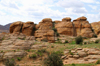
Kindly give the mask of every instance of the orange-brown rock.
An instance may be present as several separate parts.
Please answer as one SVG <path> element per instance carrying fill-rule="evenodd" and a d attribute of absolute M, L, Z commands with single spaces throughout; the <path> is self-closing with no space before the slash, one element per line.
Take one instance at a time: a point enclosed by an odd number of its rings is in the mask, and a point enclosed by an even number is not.
<path fill-rule="evenodd" d="M 51 29 L 53 28 L 52 19 L 48 18 L 43 19 L 37 26 L 36 26 L 38 30 L 35 31 L 35 38 L 36 36 L 37 40 L 41 41 L 44 40 L 48 40 L 50 42 L 54 42 L 54 39 L 49 39 L 52 37 L 54 37 L 54 31 Z"/>
<path fill-rule="evenodd" d="M 58 33 L 64 35 L 66 35 L 73 36 L 74 32 L 73 34 L 73 23 L 71 22 L 71 18 L 67 17 L 69 18 L 64 18 L 61 20 L 63 21 L 55 25 L 55 29 L 56 28 Z"/>
<path fill-rule="evenodd" d="M 85 17 L 80 17 L 78 18 L 74 20 L 73 19 L 74 28 L 74 32 L 75 34 L 73 35 L 77 36 L 82 35 L 80 36 L 87 37 L 93 37 L 94 34 L 91 29 L 91 26 L 87 20 L 87 18 Z"/>
<path fill-rule="evenodd" d="M 71 22 L 71 18 L 69 17 L 65 17 L 67 18 L 63 18 L 62 21 L 65 22 Z"/>
<path fill-rule="evenodd" d="M 19 21 L 18 21 L 16 22 L 15 22 L 10 25 L 10 30 L 9 28 L 10 33 L 22 32 L 21 31 L 23 24 L 23 22 Z"/>
<path fill-rule="evenodd" d="M 34 32 L 33 28 L 35 27 L 34 22 L 29 22 L 31 21 L 24 23 L 22 29 L 22 33 L 28 36 L 30 36 L 34 35 Z"/>
<path fill-rule="evenodd" d="M 95 22 L 91 23 L 92 29 L 94 30 L 95 34 L 96 34 L 100 36 L 100 20 L 99 22 Z"/>
<path fill-rule="evenodd" d="M 57 20 L 53 21 L 56 23 L 54 24 L 61 23 L 61 21 Z"/>

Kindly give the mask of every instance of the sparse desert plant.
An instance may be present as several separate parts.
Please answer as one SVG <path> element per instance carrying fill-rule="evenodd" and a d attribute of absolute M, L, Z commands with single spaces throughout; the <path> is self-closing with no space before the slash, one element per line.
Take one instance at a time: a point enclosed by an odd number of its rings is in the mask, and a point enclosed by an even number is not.
<path fill-rule="evenodd" d="M 100 58 L 96 63 L 96 64 L 100 64 Z"/>
<path fill-rule="evenodd" d="M 29 58 L 33 58 L 33 59 L 37 58 L 37 55 L 35 54 L 31 54 L 33 55 L 29 55 Z"/>
<path fill-rule="evenodd" d="M 97 38 L 97 35 L 95 34 L 94 33 L 93 37 Z"/>
<path fill-rule="evenodd" d="M 17 60 L 20 61 L 23 59 L 19 57 L 18 58 L 17 56 Z"/>
<path fill-rule="evenodd" d="M 30 52 L 30 49 L 28 49 L 27 52 Z"/>
<path fill-rule="evenodd" d="M 57 38 L 57 42 L 58 41 L 61 39 Z"/>
<path fill-rule="evenodd" d="M 99 43 L 100 40 L 96 40 L 95 43 Z"/>
<path fill-rule="evenodd" d="M 47 66 L 63 66 L 63 62 L 61 58 L 62 57 L 58 55 L 58 54 L 54 52 L 50 54 L 49 54 L 47 58 L 44 59 L 44 65 Z"/>
<path fill-rule="evenodd" d="M 71 65 L 72 66 L 76 66 L 73 62 Z"/>
<path fill-rule="evenodd" d="M 15 66 L 15 60 L 13 59 L 8 59 L 4 62 L 5 66 Z"/>
<path fill-rule="evenodd" d="M 76 44 L 82 44 L 83 40 L 84 39 L 80 36 L 79 36 L 75 38 Z"/>
<path fill-rule="evenodd" d="M 68 43 L 68 40 L 65 40 L 65 43 Z"/>
<path fill-rule="evenodd" d="M 69 50 L 69 54 L 71 55 L 75 55 L 70 51 L 72 50 Z"/>
<path fill-rule="evenodd" d="M 53 44 L 51 47 L 52 48 L 54 48 Z"/>

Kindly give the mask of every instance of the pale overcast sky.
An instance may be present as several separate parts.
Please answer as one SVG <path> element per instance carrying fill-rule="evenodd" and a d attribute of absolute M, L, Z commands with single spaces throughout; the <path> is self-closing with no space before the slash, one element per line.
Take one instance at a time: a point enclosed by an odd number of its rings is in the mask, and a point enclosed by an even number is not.
<path fill-rule="evenodd" d="M 77 18 L 82 16 L 86 16 L 87 17 L 89 22 L 92 23 L 90 22 L 95 22 L 100 21 L 100 0 L 0 0 L 0 24 L 4 25 L 12 22 L 19 21 L 24 21 L 22 22 L 30 21 L 34 21 L 32 22 L 36 23 L 40 22 L 43 18 L 52 18 L 52 20 L 60 20 L 65 17 L 71 17 L 72 19 L 73 20 Z"/>

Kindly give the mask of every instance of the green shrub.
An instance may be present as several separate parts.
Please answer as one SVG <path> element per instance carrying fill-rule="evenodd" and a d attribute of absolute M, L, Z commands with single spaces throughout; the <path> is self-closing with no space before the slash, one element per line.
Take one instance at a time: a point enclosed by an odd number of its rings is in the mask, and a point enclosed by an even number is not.
<path fill-rule="evenodd" d="M 57 38 L 57 42 L 58 41 L 61 39 Z"/>
<path fill-rule="evenodd" d="M 67 39 L 66 41 L 65 39 L 65 43 L 68 43 Z"/>
<path fill-rule="evenodd" d="M 54 27 L 51 29 L 55 32 L 57 32 L 57 29 Z"/>
<path fill-rule="evenodd" d="M 23 59 L 19 57 L 18 58 L 17 56 L 17 60 L 20 61 Z"/>
<path fill-rule="evenodd" d="M 13 59 L 8 59 L 4 62 L 5 66 L 15 66 L 15 60 Z"/>
<path fill-rule="evenodd" d="M 71 65 L 72 66 L 76 66 L 73 62 Z"/>
<path fill-rule="evenodd" d="M 80 36 L 76 37 L 75 40 L 76 44 L 82 44 L 83 40 L 84 39 Z"/>
<path fill-rule="evenodd" d="M 63 56 L 64 55 L 62 51 L 56 51 L 55 53 L 60 56 Z"/>
<path fill-rule="evenodd" d="M 95 43 L 99 43 L 100 40 L 96 40 Z"/>
<path fill-rule="evenodd" d="M 54 48 L 54 46 L 51 46 L 51 48 Z"/>
<path fill-rule="evenodd" d="M 37 58 L 37 55 L 35 54 L 31 54 L 33 55 L 29 55 L 29 58 L 34 58 L 32 59 Z"/>
<path fill-rule="evenodd" d="M 45 53 L 46 51 L 46 49 L 40 49 L 36 52 L 40 52 Z"/>
<path fill-rule="evenodd" d="M 43 56 L 43 53 L 41 52 L 36 52 L 37 56 Z"/>
<path fill-rule="evenodd" d="M 49 55 L 48 56 L 48 57 L 44 59 L 44 65 L 47 66 L 63 66 L 63 62 L 61 58 L 57 53 L 54 52 Z"/>
<path fill-rule="evenodd" d="M 59 35 L 59 33 L 57 31 L 56 34 L 57 38 Z"/>
<path fill-rule="evenodd" d="M 30 49 L 28 49 L 27 52 L 30 52 Z"/>
<path fill-rule="evenodd" d="M 96 63 L 96 64 L 100 64 L 100 58 Z"/>
<path fill-rule="evenodd" d="M 84 44 L 87 44 L 87 42 L 84 42 Z"/>
<path fill-rule="evenodd" d="M 95 34 L 94 33 L 93 37 L 97 38 L 97 35 Z"/>
<path fill-rule="evenodd" d="M 71 55 L 75 55 L 70 51 L 72 50 L 69 50 L 69 54 Z"/>

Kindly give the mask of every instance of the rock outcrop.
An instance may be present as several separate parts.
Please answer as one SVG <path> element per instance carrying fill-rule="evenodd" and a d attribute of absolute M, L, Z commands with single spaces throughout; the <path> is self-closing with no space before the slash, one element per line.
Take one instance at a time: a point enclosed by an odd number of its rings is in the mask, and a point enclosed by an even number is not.
<path fill-rule="evenodd" d="M 35 36 L 37 39 L 37 40 L 41 41 L 42 40 L 46 40 L 44 41 L 48 40 L 50 42 L 54 42 L 54 31 L 51 29 L 53 28 L 52 19 L 48 18 L 46 18 L 42 20 L 36 27 L 37 30 L 35 32 Z"/>
<path fill-rule="evenodd" d="M 22 30 L 23 22 L 19 21 L 15 22 L 10 25 L 9 31 L 10 33 L 14 33 L 19 32 L 19 34 Z"/>
<path fill-rule="evenodd" d="M 91 26 L 87 20 L 87 18 L 85 17 L 80 17 L 78 18 L 74 20 L 73 19 L 74 29 L 74 35 L 77 36 L 82 35 L 80 36 L 87 37 L 93 37 L 94 33 L 92 31 Z"/>
<path fill-rule="evenodd" d="M 35 26 L 33 22 L 26 22 L 25 24 L 24 22 L 22 29 L 22 33 L 28 36 L 30 36 L 34 35 L 34 28 Z"/>
<path fill-rule="evenodd" d="M 27 21 L 29 22 L 24 23 L 20 21 L 16 21 L 18 22 L 15 22 L 10 25 L 10 30 L 9 28 L 10 33 L 22 33 L 26 35 L 26 36 L 30 36 L 34 35 L 34 30 L 35 32 L 34 27 L 35 27 L 34 22 Z"/>
<path fill-rule="evenodd" d="M 63 18 L 62 21 L 56 24 L 55 23 L 55 28 L 56 28 L 58 33 L 64 35 L 73 36 L 74 35 L 73 30 L 74 27 L 72 21 L 71 23 L 71 18 L 67 17 L 65 18 Z"/>
<path fill-rule="evenodd" d="M 92 29 L 94 30 L 95 34 L 98 34 L 96 35 L 100 36 L 100 20 L 99 22 L 95 22 L 91 23 Z"/>

